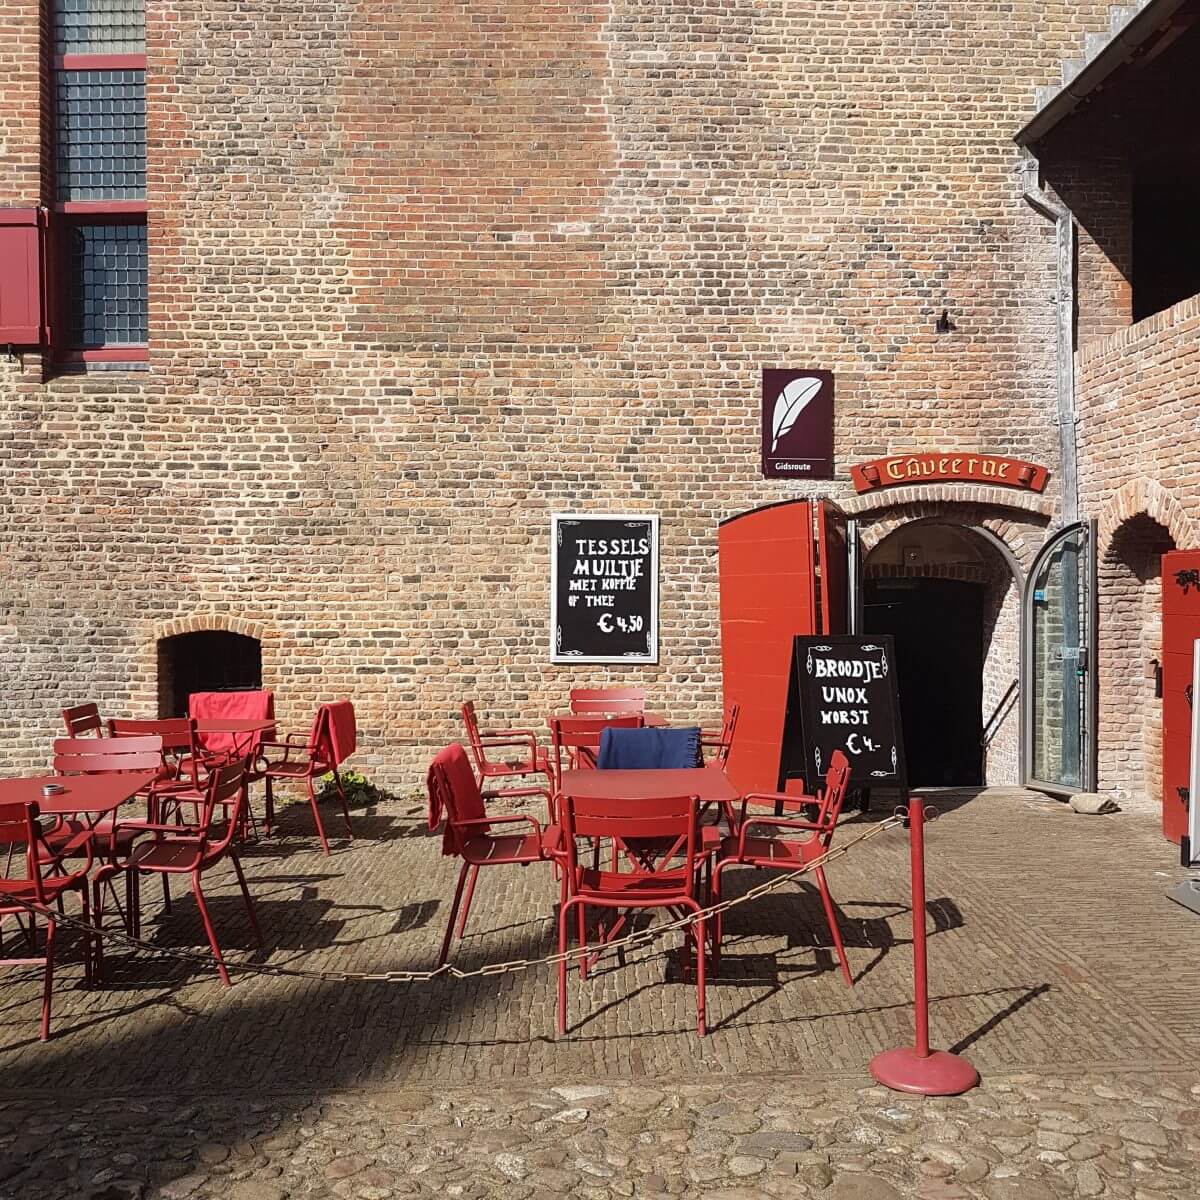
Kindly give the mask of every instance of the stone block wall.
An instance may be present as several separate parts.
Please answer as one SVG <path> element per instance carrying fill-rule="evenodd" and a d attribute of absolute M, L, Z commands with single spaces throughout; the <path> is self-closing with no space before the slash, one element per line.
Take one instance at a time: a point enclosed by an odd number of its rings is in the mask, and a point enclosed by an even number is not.
<path fill-rule="evenodd" d="M 60 705 L 95 698 L 106 713 L 153 712 L 155 641 L 167 628 L 256 628 L 284 724 L 304 728 L 316 701 L 348 693 L 359 706 L 363 769 L 395 784 L 416 784 L 430 747 L 458 734 L 457 703 L 473 695 L 489 721 L 535 725 L 576 684 L 635 681 L 672 712 L 714 720 L 721 704 L 715 561 L 717 521 L 742 509 L 807 492 L 849 497 L 848 463 L 908 448 L 965 448 L 1054 463 L 1053 231 L 1020 203 L 1012 136 L 1062 59 L 1107 22 L 1107 3 L 870 4 L 732 0 L 476 5 L 318 0 L 251 6 L 229 0 L 164 0 L 147 8 L 151 308 L 148 370 L 67 376 L 32 355 L 0 366 L 1 669 L 0 756 L 8 769 L 44 762 Z M 661 513 L 661 663 L 633 669 L 551 667 L 547 647 L 549 513 L 578 509 Z M 818 486 L 764 480 L 757 469 L 760 368 L 808 364 L 837 372 L 837 480 Z M 0 0 L 0 198 L 17 206 L 48 200 L 40 166 L 39 4 Z M 934 332 L 945 308 L 955 332 Z"/>

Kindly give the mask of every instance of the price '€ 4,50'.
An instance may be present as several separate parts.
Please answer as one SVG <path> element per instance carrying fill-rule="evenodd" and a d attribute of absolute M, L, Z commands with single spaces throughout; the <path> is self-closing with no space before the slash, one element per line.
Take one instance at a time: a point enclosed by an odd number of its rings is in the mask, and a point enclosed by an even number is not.
<path fill-rule="evenodd" d="M 644 627 L 644 619 L 641 615 L 621 616 L 615 616 L 611 613 L 604 612 L 597 621 L 597 627 L 603 632 L 608 633 L 617 630 L 623 633 L 633 633 L 640 632 Z"/>

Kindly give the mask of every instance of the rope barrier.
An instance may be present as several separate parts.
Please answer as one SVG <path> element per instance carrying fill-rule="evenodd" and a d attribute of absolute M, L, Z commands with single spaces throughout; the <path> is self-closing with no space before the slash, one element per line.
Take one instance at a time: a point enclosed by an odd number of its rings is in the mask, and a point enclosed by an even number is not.
<path fill-rule="evenodd" d="M 462 980 L 514 973 L 586 956 L 591 961 L 611 956 L 615 952 L 636 948 L 653 943 L 669 933 L 727 911 L 769 893 L 849 853 L 852 849 L 891 829 L 904 824 L 907 817 L 898 812 L 877 823 L 853 839 L 790 872 L 775 875 L 741 895 L 665 923 L 599 945 L 576 947 L 534 959 L 515 959 L 462 971 L 451 962 L 430 970 L 396 970 L 377 972 L 318 970 L 240 962 L 225 962 L 228 969 L 256 975 L 335 982 L 424 983 L 444 977 Z M 5 897 L 5 903 L 13 903 L 34 915 L 47 916 L 61 924 L 80 929 L 89 937 L 100 936 L 160 956 L 212 965 L 211 953 L 156 945 L 122 931 L 101 931 L 81 918 L 54 911 L 10 894 Z"/>

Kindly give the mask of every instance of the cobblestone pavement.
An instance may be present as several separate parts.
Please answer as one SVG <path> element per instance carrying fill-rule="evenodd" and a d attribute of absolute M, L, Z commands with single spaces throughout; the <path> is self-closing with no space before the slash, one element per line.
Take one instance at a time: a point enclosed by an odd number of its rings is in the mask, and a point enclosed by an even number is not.
<path fill-rule="evenodd" d="M 545 971 L 419 986 L 320 983 L 236 974 L 234 988 L 221 989 L 208 967 L 110 949 L 110 986 L 84 992 L 72 938 L 64 937 L 52 1042 L 36 1042 L 37 976 L 8 969 L 0 1009 L 0 1197 L 154 1197 L 453 1196 L 570 1194 L 583 1200 L 662 1194 L 726 1197 L 813 1195 L 830 1200 L 978 1196 L 999 1200 L 1066 1196 L 1195 1197 L 1200 1032 L 1193 1009 L 1200 920 L 1164 897 L 1177 877 L 1173 852 L 1145 816 L 1086 817 L 1026 792 L 938 795 L 944 816 L 927 831 L 933 1040 L 969 1054 L 986 1084 L 962 1100 L 916 1101 L 866 1087 L 865 1065 L 874 1053 L 912 1039 L 906 840 L 901 832 L 884 834 L 829 869 L 857 985 L 848 991 L 837 973 L 813 888 L 793 885 L 740 907 L 728 919 L 725 968 L 709 989 L 711 1036 L 695 1038 L 693 988 L 663 948 L 641 949 L 571 988 L 571 1033 L 554 1037 L 553 976 Z M 245 859 L 272 963 L 355 970 L 432 966 L 456 872 L 413 806 L 401 802 L 356 814 L 356 840 L 327 859 L 314 852 L 307 813 L 289 808 L 281 833 L 250 848 Z M 550 871 L 511 868 L 483 876 L 467 937 L 454 951 L 461 966 L 544 953 L 553 948 Z M 232 961 L 255 961 L 233 878 L 211 887 L 211 909 Z M 164 945 L 201 948 L 205 943 L 190 897 L 159 918 L 147 887 L 145 936 Z M 738 894 L 762 877 L 730 872 L 726 894 Z"/>

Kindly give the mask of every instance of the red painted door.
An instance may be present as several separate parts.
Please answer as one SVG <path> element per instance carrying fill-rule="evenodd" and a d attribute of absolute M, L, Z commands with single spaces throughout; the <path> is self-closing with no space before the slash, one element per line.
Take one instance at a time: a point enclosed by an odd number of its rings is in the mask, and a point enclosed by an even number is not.
<path fill-rule="evenodd" d="M 740 705 L 739 719 L 727 771 L 740 791 L 775 791 L 780 785 L 781 755 L 793 636 L 817 632 L 817 616 L 812 503 L 796 500 L 754 510 L 722 522 L 719 532 L 720 607 L 724 703 Z"/>
<path fill-rule="evenodd" d="M 847 590 L 848 576 L 846 521 L 845 515 L 833 503 L 822 499 L 816 505 L 820 595 L 819 632 L 827 634 L 847 633 Z"/>
<path fill-rule="evenodd" d="M 1162 778 L 1163 782 L 1163 832 L 1172 841 L 1178 844 L 1187 830 L 1187 803 L 1190 761 L 1193 656 L 1193 643 L 1200 638 L 1200 550 L 1184 550 L 1163 554 L 1161 575 L 1162 587 L 1163 750 Z"/>

